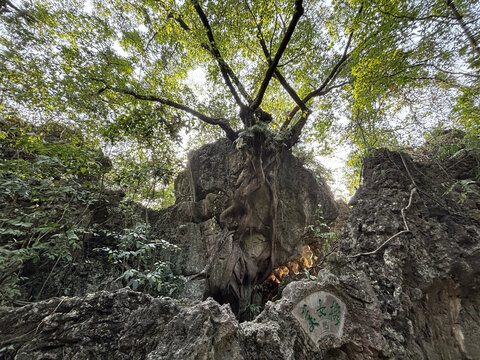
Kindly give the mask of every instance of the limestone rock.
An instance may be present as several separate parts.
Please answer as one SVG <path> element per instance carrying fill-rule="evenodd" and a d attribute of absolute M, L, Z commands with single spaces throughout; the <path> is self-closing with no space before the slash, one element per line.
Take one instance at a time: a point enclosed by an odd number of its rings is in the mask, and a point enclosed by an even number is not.
<path fill-rule="evenodd" d="M 461 187 L 445 194 L 443 169 L 429 162 L 415 162 L 405 154 L 380 149 L 365 162 L 364 181 L 352 203 L 352 208 L 336 253 L 329 258 L 327 267 L 319 272 L 316 281 L 294 281 L 286 286 L 279 300 L 267 303 L 263 311 L 252 321 L 238 322 L 228 305 L 221 305 L 211 298 L 202 301 L 159 299 L 126 290 L 99 292 L 82 297 L 56 298 L 28 305 L 21 308 L 0 310 L 0 359 L 7 359 L 192 359 L 283 359 L 296 360 L 319 359 L 480 359 L 480 276 L 480 207 L 479 186 L 473 185 L 475 191 L 464 200 Z M 209 295 L 203 291 L 208 279 L 195 273 L 222 277 L 222 262 L 211 264 L 211 253 L 218 253 L 225 257 L 234 245 L 230 233 L 209 220 L 187 222 L 183 229 L 175 225 L 170 231 L 185 247 L 185 254 L 175 255 L 179 259 L 177 271 L 192 275 L 190 292 L 200 299 Z M 206 179 L 201 183 L 213 189 L 216 185 Z M 322 326 L 330 326 L 330 331 L 323 333 Z"/>
<path fill-rule="evenodd" d="M 81 297 L 70 297 L 54 298 L 8 311 L 0 310 L 0 358 L 21 360 L 52 359 L 143 359 L 151 351 L 162 334 L 165 326 L 180 310 L 178 303 L 170 299 L 155 299 L 150 296 L 123 289 L 115 292 L 100 292 Z"/>
<path fill-rule="evenodd" d="M 210 298 L 194 306 L 188 308 L 184 308 L 164 329 L 164 336 L 160 337 L 156 349 L 147 356 L 146 360 L 182 359 L 186 360 L 203 359 L 210 359 L 215 360 L 230 359 L 234 360 L 243 358 L 240 354 L 240 350 L 238 338 L 238 323 L 229 306 L 230 305 L 220 305 Z"/>
<path fill-rule="evenodd" d="M 231 301 L 226 291 L 237 286 L 231 283 L 232 279 L 239 278 L 241 284 L 243 276 L 251 282 L 261 283 L 270 273 L 272 269 L 302 255 L 303 236 L 305 235 L 307 226 L 312 225 L 317 217 L 321 216 L 325 222 L 333 221 L 338 215 L 337 205 L 327 184 L 317 179 L 288 151 L 281 152 L 275 180 L 278 185 L 278 224 L 276 230 L 276 239 L 273 251 L 268 235 L 272 230 L 267 227 L 270 217 L 271 195 L 266 188 L 261 188 L 248 199 L 253 209 L 245 236 L 241 238 L 235 238 L 235 230 L 230 229 L 236 225 L 220 218 L 222 214 L 232 203 L 235 191 L 245 166 L 246 156 L 241 150 L 237 150 L 232 142 L 226 139 L 221 139 L 214 143 L 206 145 L 190 154 L 187 169 L 180 173 L 175 183 L 176 204 L 158 214 L 152 214 L 155 229 L 158 229 L 158 237 L 163 238 L 183 249 L 179 252 L 164 252 L 164 260 L 174 264 L 175 272 L 188 277 L 194 284 L 186 283 L 187 293 L 197 299 L 213 296 L 224 301 Z M 270 251 L 274 254 L 271 258 L 271 263 L 264 261 Z M 199 278 L 208 280 L 199 282 Z M 193 295 L 190 289 L 196 289 Z"/>
<path fill-rule="evenodd" d="M 472 192 L 469 196 L 469 202 L 461 202 L 461 194 L 455 189 L 447 195 L 443 182 L 457 182 L 456 173 L 445 173 L 448 164 L 439 165 L 428 162 L 415 162 L 406 154 L 380 149 L 364 163 L 364 182 L 351 203 L 353 207 L 340 244 L 342 261 L 353 271 L 364 273 L 366 277 L 364 282 L 372 285 L 383 317 L 382 334 L 385 346 L 369 348 L 373 354 L 382 354 L 391 358 L 432 359 L 474 359 L 480 357 L 480 349 L 476 340 L 480 331 L 480 318 L 478 312 L 480 297 L 479 277 L 480 269 L 480 198 Z M 393 236 L 406 229 L 405 222 L 410 231 L 393 238 L 382 247 L 379 247 Z M 401 216 L 404 208 L 405 219 Z M 406 209 L 410 200 L 412 205 Z M 372 254 L 356 256 L 363 253 Z M 463 168 L 469 165 L 460 164 Z"/>

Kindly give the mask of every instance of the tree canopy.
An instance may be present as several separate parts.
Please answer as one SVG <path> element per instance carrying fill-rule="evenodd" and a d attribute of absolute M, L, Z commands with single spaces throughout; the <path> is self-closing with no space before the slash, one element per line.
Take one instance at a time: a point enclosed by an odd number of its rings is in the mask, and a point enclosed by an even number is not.
<path fill-rule="evenodd" d="M 137 144 L 144 154 L 158 154 L 157 158 L 173 159 L 171 144 L 185 131 L 195 130 L 198 134 L 213 137 L 225 135 L 240 146 L 251 146 L 255 134 L 262 134 L 262 141 L 273 147 L 291 148 L 301 140 L 315 140 L 331 150 L 340 143 L 350 142 L 360 149 L 399 144 L 409 136 L 417 136 L 439 122 L 453 121 L 473 134 L 478 134 L 479 110 L 480 47 L 478 38 L 480 5 L 475 0 L 413 0 L 391 1 L 352 0 L 320 1 L 283 0 L 267 1 L 233 0 L 164 0 L 55 1 L 47 0 L 25 1 L 1 0 L 0 5 L 0 75 L 0 105 L 3 113 L 16 112 L 35 115 L 36 119 L 73 122 L 85 130 L 104 140 Z"/>

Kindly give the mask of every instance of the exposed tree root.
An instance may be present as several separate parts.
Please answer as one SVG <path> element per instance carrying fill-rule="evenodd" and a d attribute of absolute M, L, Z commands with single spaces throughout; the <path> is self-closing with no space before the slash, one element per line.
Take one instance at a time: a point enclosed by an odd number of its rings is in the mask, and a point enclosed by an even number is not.
<path fill-rule="evenodd" d="M 265 151 L 262 140 L 254 151 L 247 151 L 245 165 L 236 183 L 236 188 L 231 205 L 220 215 L 219 222 L 222 227 L 233 231 L 233 248 L 228 261 L 225 277 L 230 277 L 222 284 L 213 284 L 220 292 L 219 296 L 231 304 L 234 311 L 240 319 L 247 313 L 251 304 L 261 303 L 261 296 L 255 287 L 263 282 L 271 273 L 275 260 L 275 246 L 278 235 L 278 171 L 280 164 L 279 152 Z M 248 248 L 254 237 L 261 239 L 263 248 L 258 254 L 249 253 Z"/>

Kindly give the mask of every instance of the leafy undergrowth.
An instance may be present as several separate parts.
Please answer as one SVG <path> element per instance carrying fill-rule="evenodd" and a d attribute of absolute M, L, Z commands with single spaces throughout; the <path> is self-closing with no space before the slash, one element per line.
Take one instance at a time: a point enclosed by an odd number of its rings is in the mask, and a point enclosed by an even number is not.
<path fill-rule="evenodd" d="M 112 164 L 98 149 L 87 143 L 78 131 L 58 124 L 35 126 L 13 117 L 0 120 L 0 304 L 20 304 L 52 296 L 66 294 L 65 284 L 57 283 L 60 275 L 74 272 L 75 269 L 88 267 L 95 259 L 111 263 L 112 273 L 119 274 L 117 280 L 130 287 L 154 293 L 172 291 L 178 279 L 172 275 L 168 264 L 156 261 L 155 253 L 170 244 L 149 236 L 149 227 L 140 218 L 126 215 L 127 205 L 120 202 L 122 195 L 107 188 L 104 180 Z"/>
<path fill-rule="evenodd" d="M 452 193 L 457 193 L 458 203 L 460 204 L 467 200 L 471 194 L 478 195 L 478 186 L 480 183 L 480 138 L 478 134 L 473 131 L 466 133 L 460 130 L 447 130 L 439 128 L 426 138 L 426 143 L 421 152 L 417 152 L 422 156 L 426 156 L 442 169 L 443 173 L 443 180 L 441 183 L 444 189 L 444 196 Z"/>

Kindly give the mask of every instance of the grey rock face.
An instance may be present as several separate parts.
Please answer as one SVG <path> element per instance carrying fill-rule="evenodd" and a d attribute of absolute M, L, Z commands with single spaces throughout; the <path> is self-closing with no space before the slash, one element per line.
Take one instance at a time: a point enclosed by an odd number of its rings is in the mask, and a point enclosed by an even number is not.
<path fill-rule="evenodd" d="M 55 298 L 25 306 L 14 310 L 0 312 L 0 358 L 21 360 L 46 359 L 142 359 L 152 350 L 167 323 L 180 311 L 180 306 L 172 299 L 155 299 L 147 295 L 123 289 L 113 292 L 100 292 L 81 297 L 69 297 Z"/>
<path fill-rule="evenodd" d="M 183 310 L 164 328 L 164 335 L 160 338 L 156 349 L 147 356 L 147 360 L 180 359 L 213 359 L 217 360 L 226 359 L 243 359 L 240 353 L 238 329 L 239 325 L 229 306 L 230 305 L 220 305 L 210 298 L 200 303 Z"/>
<path fill-rule="evenodd" d="M 332 348 L 337 348 L 347 341 L 355 341 L 355 332 L 361 325 L 357 324 L 358 316 L 372 312 L 367 309 L 350 307 L 345 320 L 343 337 L 328 336 L 315 343 L 304 329 L 301 322 L 293 314 L 294 309 L 305 297 L 323 291 L 348 301 L 341 279 L 325 270 L 318 282 L 293 282 L 286 287 L 281 301 L 267 303 L 265 310 L 254 321 L 239 324 L 228 305 L 221 305 L 210 298 L 202 302 L 181 302 L 170 298 L 158 299 L 125 289 L 112 292 L 100 292 L 83 297 L 57 298 L 33 304 L 17 309 L 0 311 L 0 342 L 2 359 L 146 359 L 150 360 L 179 359 L 191 360 L 198 359 L 315 359 L 328 358 Z"/>
<path fill-rule="evenodd" d="M 365 275 L 364 282 L 372 285 L 383 319 L 381 332 L 384 345 L 369 346 L 371 352 L 393 358 L 424 359 L 475 359 L 480 357 L 480 351 L 477 340 L 480 328 L 479 308 L 480 238 L 480 201 L 478 185 L 468 197 L 469 201 L 463 201 L 460 186 L 447 194 L 443 183 L 453 183 L 457 180 L 455 171 L 449 171 L 449 163 L 438 165 L 427 162 L 414 162 L 408 155 L 379 149 L 376 154 L 364 163 L 364 183 L 353 198 L 351 215 L 340 243 L 342 254 L 352 270 Z M 406 228 L 405 222 L 410 231 L 393 238 L 376 252 L 380 245 Z M 365 328 L 362 342 L 372 332 Z M 375 357 L 364 352 L 359 358 Z M 368 255 L 352 256 L 370 252 L 375 252 Z M 411 207 L 406 208 L 411 198 Z M 404 208 L 405 219 L 401 215 Z M 344 345 L 348 351 L 350 345 Z"/>
<path fill-rule="evenodd" d="M 189 213 L 189 220 L 196 223 L 219 216 L 230 204 L 233 194 L 245 160 L 245 155 L 240 151 L 227 139 L 221 139 L 214 143 L 206 145 L 190 154 L 187 169 L 179 175 L 174 186 L 177 200 L 177 207 L 187 207 L 184 200 L 189 198 L 189 209 L 181 212 Z M 278 244 L 277 265 L 281 265 L 293 258 L 301 255 L 301 244 L 298 240 L 304 234 L 306 226 L 312 224 L 314 216 L 321 215 L 327 221 L 334 220 L 338 214 L 337 205 L 327 184 L 315 178 L 311 172 L 303 167 L 299 160 L 288 152 L 283 152 L 280 158 L 281 166 L 278 173 L 279 185 L 279 213 L 283 215 L 279 231 L 282 235 L 289 234 L 289 236 L 279 236 L 279 238 L 289 238 L 288 242 Z M 261 194 L 258 194 L 257 202 L 261 203 Z M 175 208 L 169 210 L 177 212 Z"/>
<path fill-rule="evenodd" d="M 179 175 L 175 182 L 176 204 L 159 214 L 152 214 L 159 237 L 163 238 L 181 247 L 181 252 L 165 252 L 165 260 L 174 264 L 175 273 L 190 277 L 184 295 L 198 299 L 203 299 L 207 296 L 224 293 L 229 287 L 235 272 L 240 263 L 247 263 L 246 268 L 255 268 L 255 261 L 263 258 L 270 248 L 269 239 L 264 235 L 270 231 L 265 229 L 271 202 L 270 194 L 264 189 L 260 189 L 249 199 L 255 212 L 250 218 L 248 236 L 236 240 L 234 230 L 229 230 L 233 225 L 221 221 L 221 215 L 232 203 L 235 191 L 245 165 L 246 155 L 226 139 L 221 139 L 214 143 L 207 145 L 189 154 L 188 168 Z M 306 232 L 306 227 L 314 222 L 316 216 L 321 216 L 327 221 L 335 220 L 338 213 L 336 204 L 328 185 L 317 179 L 289 152 L 282 152 L 280 156 L 280 167 L 277 173 L 278 193 L 278 224 L 272 267 L 283 265 L 288 261 L 301 256 L 303 242 L 302 237 Z M 270 274 L 268 270 L 257 269 L 264 272 L 263 279 Z M 256 274 L 249 274 L 245 277 L 255 278 Z"/>
<path fill-rule="evenodd" d="M 222 306 L 210 298 L 202 301 L 159 299 L 130 291 L 100 292 L 83 297 L 57 298 L 16 309 L 0 309 L 0 358 L 5 359 L 200 359 L 287 359 L 291 360 L 326 359 L 480 359 L 480 276 L 480 196 L 473 194 L 463 201 L 460 187 L 447 194 L 440 183 L 445 181 L 443 170 L 429 163 L 415 163 L 405 154 L 380 150 L 365 163 L 364 182 L 353 201 L 353 207 L 343 235 L 339 241 L 339 251 L 330 258 L 328 267 L 320 271 L 316 281 L 298 281 L 287 284 L 279 301 L 267 303 L 263 311 L 252 321 L 239 323 L 227 304 Z M 205 221 L 186 226 L 185 234 L 199 234 L 210 240 L 191 244 L 184 261 L 199 251 L 211 251 L 220 245 L 213 240 L 218 236 L 228 239 L 221 245 L 227 249 L 232 246 L 227 233 Z M 323 336 L 311 336 L 326 321 L 338 321 L 338 332 Z M 210 265 L 196 257 L 198 263 L 178 264 L 180 271 L 194 273 Z M 206 279 L 199 277 L 191 283 L 198 282 L 200 288 Z M 404 229 L 406 221 L 409 231 L 393 237 Z M 334 306 L 334 298 L 346 308 Z M 209 273 L 222 270 L 212 266 Z M 297 312 L 305 304 L 308 311 Z M 199 227 L 197 233 L 187 227 Z"/>

